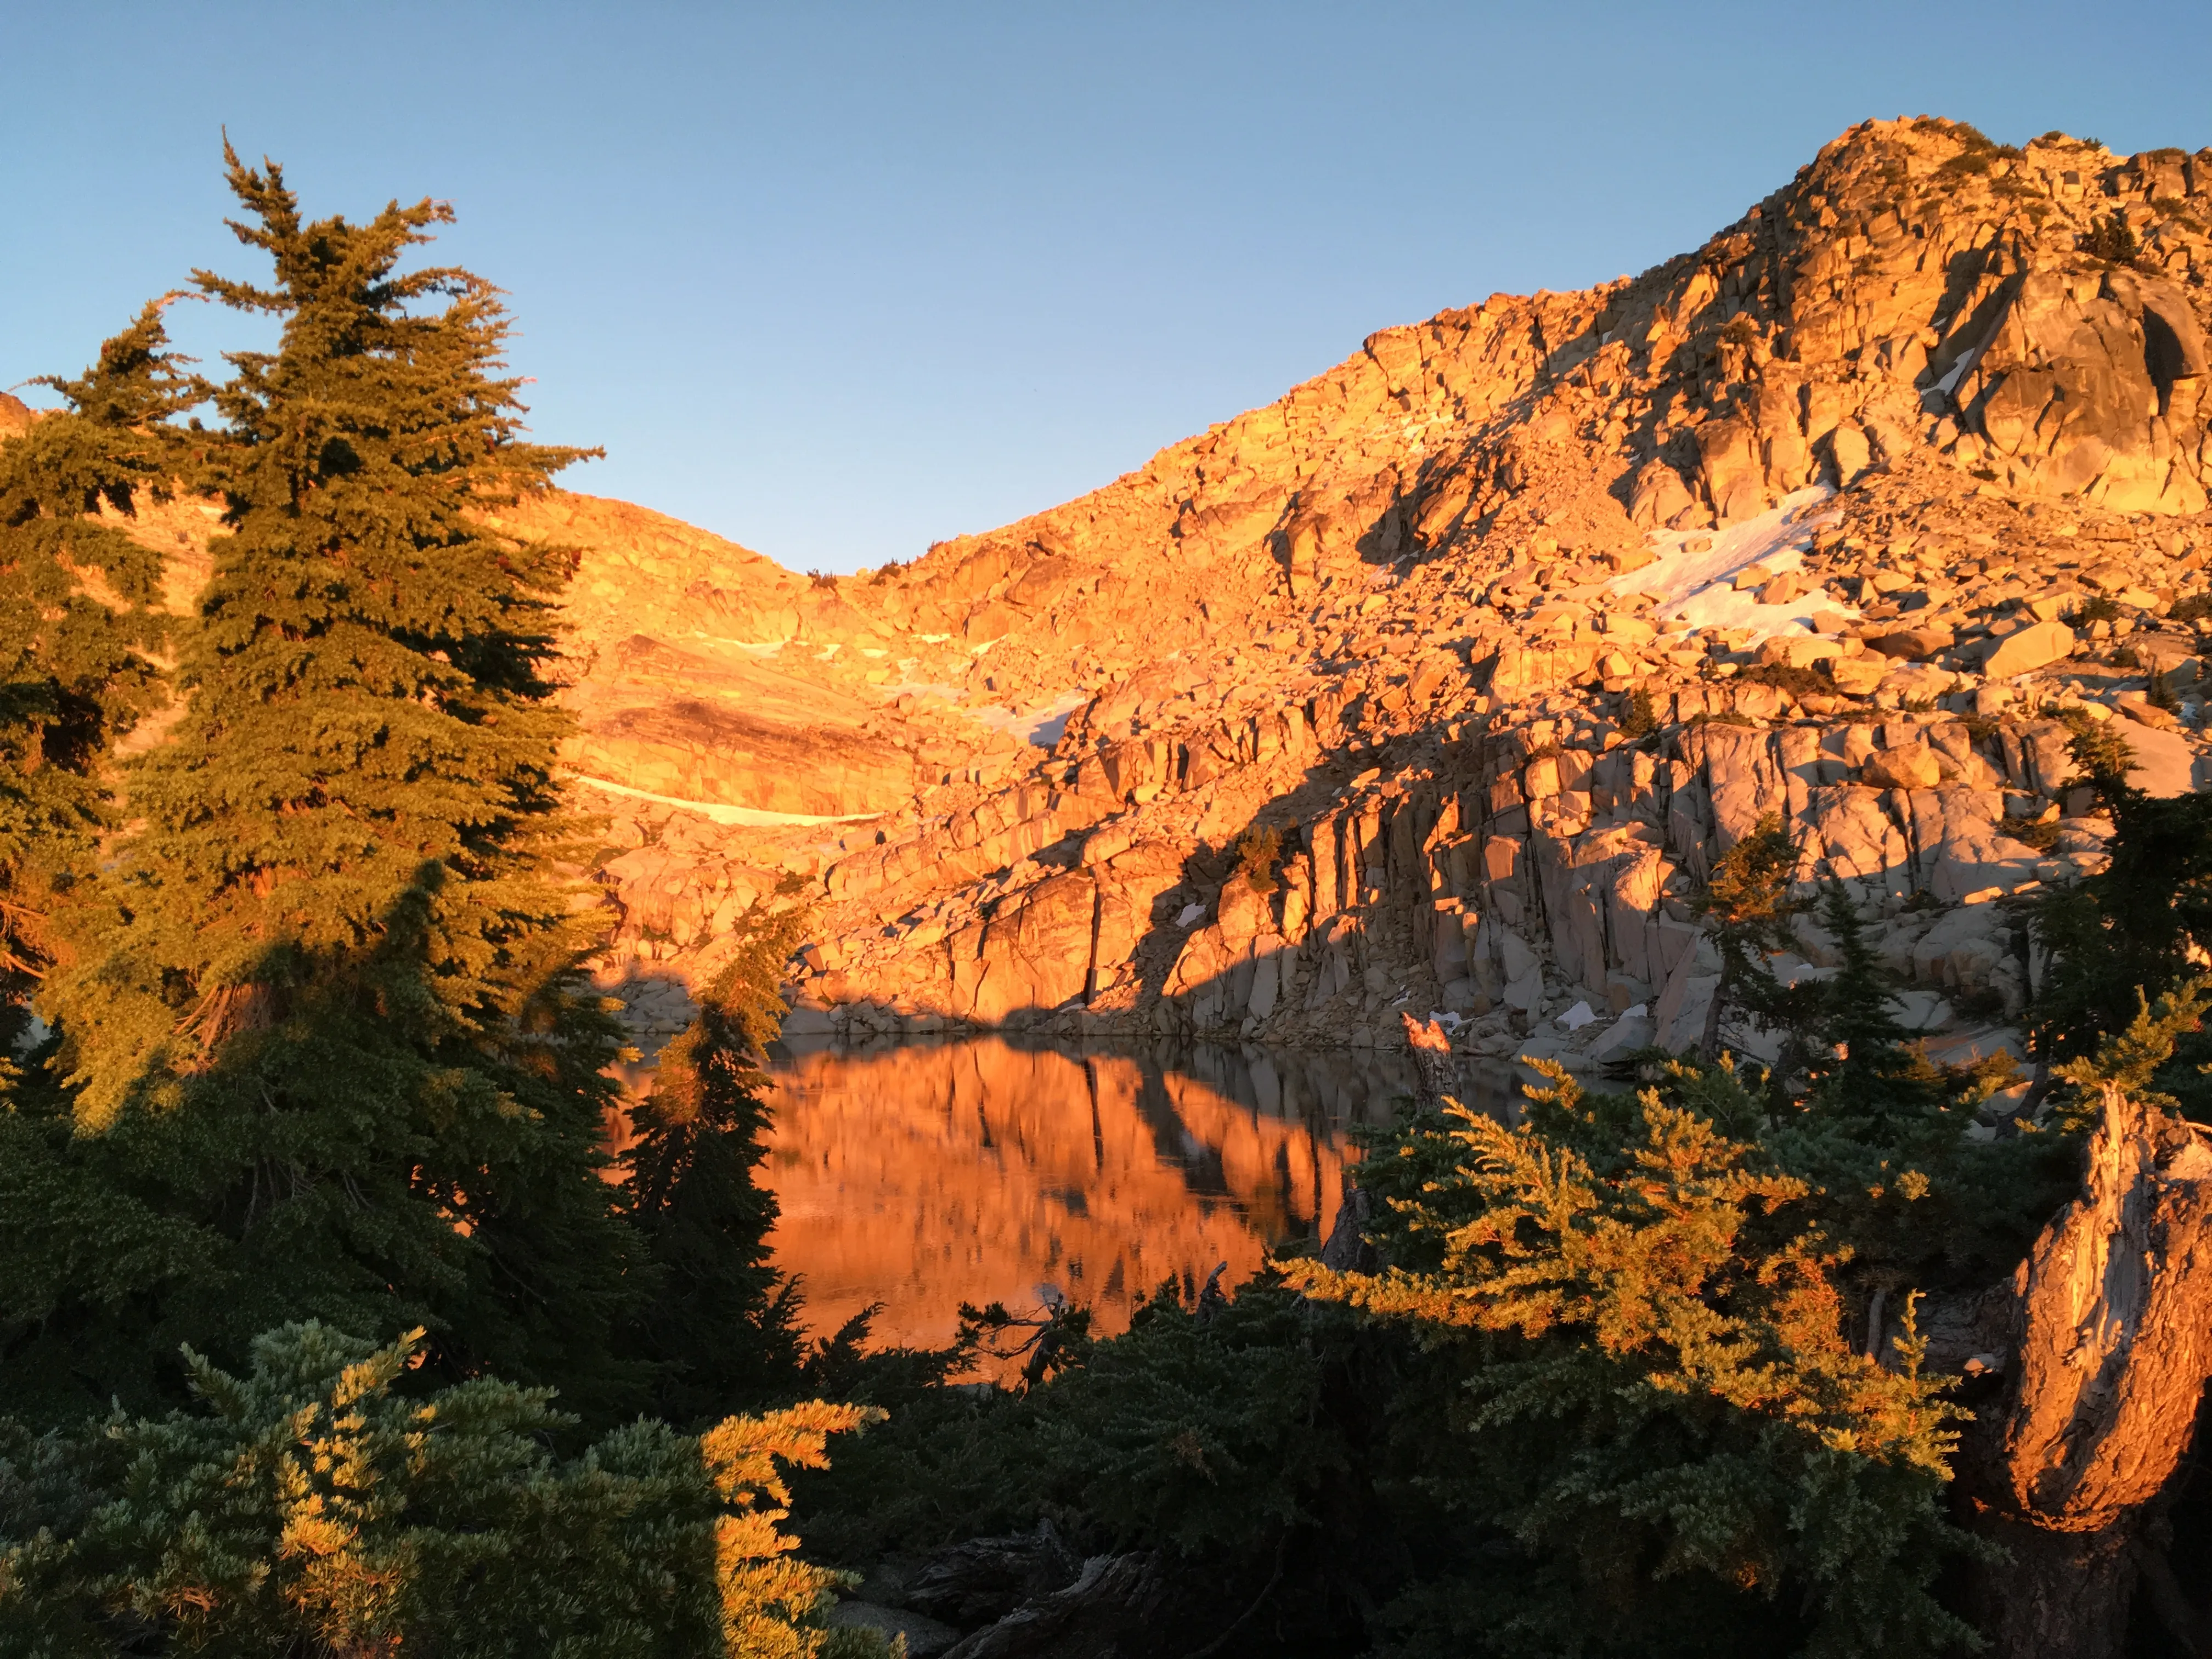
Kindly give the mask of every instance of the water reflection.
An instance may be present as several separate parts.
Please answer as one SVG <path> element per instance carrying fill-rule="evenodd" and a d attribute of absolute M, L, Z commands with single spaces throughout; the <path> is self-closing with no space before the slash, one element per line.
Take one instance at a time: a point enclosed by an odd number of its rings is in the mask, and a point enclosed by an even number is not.
<path fill-rule="evenodd" d="M 797 1049 L 775 1064 L 776 1118 L 764 1174 L 782 1208 L 772 1243 L 780 1267 L 805 1277 L 807 1323 L 824 1333 L 872 1302 L 885 1304 L 874 1328 L 877 1342 L 936 1346 L 951 1340 L 962 1301 L 1033 1307 L 1046 1284 L 1091 1307 L 1101 1334 L 1125 1329 L 1132 1310 L 1170 1276 L 1195 1284 L 1224 1261 L 1232 1284 L 1258 1267 L 1268 1246 L 1325 1235 L 1334 1220 L 1344 1165 L 1358 1155 L 1346 1133 L 1354 1122 L 1386 1121 L 1414 1082 L 1404 1056 L 1201 1046 L 1148 1051 L 1058 1048 L 982 1038 Z M 1503 1095 L 1498 1084 L 1470 1079 L 1469 1096 Z"/>

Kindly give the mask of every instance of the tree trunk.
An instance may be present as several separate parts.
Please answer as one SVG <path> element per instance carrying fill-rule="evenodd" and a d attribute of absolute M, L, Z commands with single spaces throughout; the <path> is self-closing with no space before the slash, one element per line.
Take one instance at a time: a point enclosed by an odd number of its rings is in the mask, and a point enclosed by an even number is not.
<path fill-rule="evenodd" d="M 2014 1279 L 2013 1383 L 2002 1417 L 1977 1437 L 1963 1482 L 1980 1531 L 2008 1549 L 2009 1560 L 1984 1571 L 1980 1610 L 1996 1659 L 2117 1659 L 2124 1646 L 2142 1536 L 2155 1501 L 2186 1450 L 2212 1361 L 2212 1148 L 2198 1128 L 2136 1102 L 2110 1083 L 2102 1085 L 2102 1121 L 2087 1146 L 2083 1193 L 2047 1225 Z"/>

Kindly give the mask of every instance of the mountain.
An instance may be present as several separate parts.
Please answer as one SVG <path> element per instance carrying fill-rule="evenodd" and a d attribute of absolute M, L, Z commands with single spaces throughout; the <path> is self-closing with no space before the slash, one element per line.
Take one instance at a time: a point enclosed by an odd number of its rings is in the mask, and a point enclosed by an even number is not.
<path fill-rule="evenodd" d="M 2018 151 L 1927 118 L 1858 125 L 1692 253 L 1578 293 L 1505 295 L 1374 335 L 1348 360 L 1076 501 L 869 574 L 811 578 L 643 509 L 564 494 L 530 504 L 511 527 L 576 547 L 574 774 L 611 823 L 604 878 L 623 919 L 607 977 L 664 1027 L 748 903 L 781 893 L 815 906 L 814 939 L 794 983 L 793 1035 L 1016 1026 L 1064 1034 L 1214 1034 L 1274 1042 L 1401 1045 L 1401 1012 L 1451 1014 L 1463 1049 L 1582 1062 L 1699 1030 L 1717 968 L 1685 903 L 1714 859 L 1771 812 L 1800 841 L 1802 875 L 1843 878 L 1883 915 L 1882 954 L 1924 988 L 1911 1012 L 1954 1053 L 2001 1042 L 2031 983 L 2025 939 L 1999 898 L 2099 867 L 2110 827 L 2075 783 L 2058 709 L 2116 724 L 2138 756 L 2137 781 L 2172 793 L 2208 775 L 2196 720 L 2212 450 L 2201 404 L 2212 247 L 2212 150 L 2121 155 L 2053 133 Z M 1803 957 L 1820 963 L 1829 941 L 1802 925 Z"/>

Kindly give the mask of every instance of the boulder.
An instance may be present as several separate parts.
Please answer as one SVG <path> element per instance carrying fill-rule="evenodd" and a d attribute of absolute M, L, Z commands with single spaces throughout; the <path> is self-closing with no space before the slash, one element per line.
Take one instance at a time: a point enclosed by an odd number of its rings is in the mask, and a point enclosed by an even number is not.
<path fill-rule="evenodd" d="M 1953 632 L 1947 629 L 1926 628 L 1891 632 L 1866 637 L 1866 647 L 1887 658 L 1912 661 L 1926 661 L 1953 647 L 1956 641 Z"/>
<path fill-rule="evenodd" d="M 1876 690 L 1890 668 L 1891 659 L 1870 653 L 1856 658 L 1839 657 L 1832 660 L 1830 673 L 1838 690 L 1848 696 L 1865 696 Z"/>
<path fill-rule="evenodd" d="M 2118 728 L 2134 754 L 2136 763 L 2128 775 L 2128 782 L 2154 797 L 2172 797 L 2191 793 L 2196 787 L 2196 755 L 2187 739 L 2177 732 L 2130 724 Z"/>
<path fill-rule="evenodd" d="M 1982 672 L 1990 679 L 2003 679 L 2039 669 L 2070 655 L 2076 640 L 2074 631 L 2064 623 L 2053 620 L 2031 624 L 1998 640 L 1983 660 Z"/>
<path fill-rule="evenodd" d="M 1047 1520 L 1030 1532 L 973 1539 L 933 1551 L 906 1580 L 899 1598 L 908 1608 L 966 1629 L 1000 1619 L 1022 1602 L 1050 1595 L 1077 1580 L 1082 1567 Z"/>
<path fill-rule="evenodd" d="M 1814 634 L 1788 633 L 1773 635 L 1761 644 L 1757 659 L 1762 664 L 1778 664 L 1797 668 L 1809 667 L 1820 661 L 1838 659 L 1846 654 L 1847 647 L 1842 640 Z"/>
<path fill-rule="evenodd" d="M 2079 495 L 2116 510 L 2196 513 L 2205 507 L 2205 493 L 2189 470 L 2174 465 L 2159 429 L 2176 380 L 2204 358 L 2202 338 L 2186 301 L 2158 279 L 2112 271 L 2093 297 L 2081 292 L 2072 273 L 2056 269 L 2025 272 L 1996 321 L 1988 346 L 1956 387 L 1963 423 L 1989 442 L 2012 477 L 2043 495 Z"/>
<path fill-rule="evenodd" d="M 1683 520 L 1698 511 L 1697 501 L 1675 468 L 1662 459 L 1648 463 L 1638 474 L 1633 489 L 1631 510 L 1632 522 L 1646 527 L 1664 527 Z"/>
<path fill-rule="evenodd" d="M 1863 780 L 1873 787 L 1910 790 L 1934 788 L 1942 781 L 1941 769 L 1933 753 L 1923 746 L 1887 750 L 1869 757 L 1860 769 Z"/>
<path fill-rule="evenodd" d="M 1969 991 L 1986 988 L 1995 966 L 2011 952 L 2010 926 L 2002 911 L 1991 903 L 1960 907 L 1941 918 L 1911 949 L 1914 976 L 1924 983 L 1943 985 Z"/>

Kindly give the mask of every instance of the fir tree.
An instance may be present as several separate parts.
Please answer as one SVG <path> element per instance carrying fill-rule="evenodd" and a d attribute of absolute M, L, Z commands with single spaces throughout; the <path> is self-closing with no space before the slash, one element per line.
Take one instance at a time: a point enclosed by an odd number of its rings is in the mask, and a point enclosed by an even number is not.
<path fill-rule="evenodd" d="M 1847 1260 L 1807 1206 L 1814 1190 L 1758 1142 L 1722 1126 L 1757 1121 L 1757 1101 L 1725 1072 L 1692 1095 L 1734 1096 L 1717 1114 L 1667 1101 L 1661 1091 L 1593 1099 L 1550 1065 L 1552 1080 L 1516 1130 L 1456 1107 L 1411 1126 L 1377 1186 L 1391 1194 L 1387 1273 L 1363 1276 L 1296 1262 L 1288 1275 L 1310 1296 L 1347 1303 L 1413 1329 L 1457 1370 L 1460 1407 L 1428 1429 L 1426 1481 L 1456 1510 L 1498 1529 L 1499 1545 L 1469 1555 L 1407 1598 L 1400 1613 L 1428 1635 L 1419 1651 L 1933 1653 L 1968 1637 L 1931 1594 L 1938 1560 L 1968 1546 L 1942 1519 L 1942 1495 L 1956 1436 L 1942 1382 L 1918 1375 L 1919 1340 L 1909 1322 L 1888 1369 L 1850 1340 L 1837 1272 Z"/>
<path fill-rule="evenodd" d="M 76 380 L 46 379 L 66 404 L 0 447 L 0 1004 L 6 1016 L 0 1036 L 12 1048 L 27 1015 L 29 994 L 52 964 L 56 944 L 47 923 L 58 895 L 82 872 L 107 819 L 100 765 L 108 744 L 162 698 L 157 658 L 170 647 L 173 620 L 161 607 L 161 556 L 127 532 L 140 500 L 166 497 L 179 459 L 179 435 L 169 423 L 202 390 L 169 350 L 158 302 L 101 349 L 98 362 Z"/>
<path fill-rule="evenodd" d="M 26 1267 L 9 1290 L 5 1364 L 18 1380 L 144 1401 L 183 1380 L 164 1360 L 184 1340 L 230 1363 L 255 1331 L 307 1316 L 384 1339 L 422 1323 L 434 1370 L 557 1383 L 591 1416 L 635 1401 L 639 1370 L 610 1352 L 624 1302 L 625 1232 L 611 1204 L 599 1142 L 615 1032 L 574 970 L 598 925 L 554 870 L 572 836 L 552 769 L 564 721 L 547 676 L 563 555 L 495 538 L 477 515 L 538 486 L 578 453 L 524 441 L 514 381 L 499 374 L 506 319 L 489 285 L 453 268 L 398 269 L 447 209 L 392 204 L 366 223 L 306 220 L 278 168 L 251 169 L 227 150 L 240 240 L 274 260 L 271 287 L 197 273 L 205 294 L 282 322 L 276 351 L 237 353 L 214 401 L 226 425 L 191 481 L 221 495 L 224 532 L 180 678 L 190 703 L 172 736 L 128 769 L 131 836 L 72 916 L 83 959 L 41 1000 L 59 1029 L 76 1132 L 15 1176 L 5 1240 Z"/>
<path fill-rule="evenodd" d="M 1798 854 L 1779 817 L 1770 813 L 1721 859 L 1692 908 L 1707 923 L 1721 960 L 1721 975 L 1711 1001 L 1699 1053 L 1709 1064 L 1720 1053 L 1723 1016 L 1737 1006 L 1756 1014 L 1771 1012 L 1781 991 L 1765 962 L 1765 953 L 1790 943 L 1790 921 L 1802 907 L 1789 895 Z"/>
<path fill-rule="evenodd" d="M 805 912 L 763 915 L 757 908 L 736 929 L 739 945 L 704 998 L 698 1018 L 661 1051 L 653 1091 L 631 1110 L 636 1139 L 623 1155 L 629 1217 L 645 1254 L 659 1271 L 654 1290 L 633 1316 L 635 1351 L 660 1367 L 655 1404 L 661 1415 L 681 1424 L 757 1406 L 796 1384 L 800 1369 L 795 1286 L 770 1265 L 767 1237 L 778 1215 L 774 1194 L 755 1182 L 769 1118 L 759 1062 L 784 1013 L 777 989 L 785 960 L 803 935 Z"/>
<path fill-rule="evenodd" d="M 476 1659 L 617 1654 L 791 1659 L 885 1652 L 880 1640 L 822 1627 L 840 1576 L 799 1561 L 786 1534 L 787 1468 L 821 1468 L 827 1436 L 859 1428 L 880 1413 L 814 1402 L 757 1418 L 730 1418 L 696 1438 L 646 1420 L 614 1431 L 574 1460 L 554 1456 L 547 1443 L 574 1428 L 544 1391 L 482 1377 L 419 1399 L 398 1389 L 418 1351 L 416 1332 L 382 1347 L 307 1323 L 258 1337 L 243 1376 L 188 1354 L 193 1406 L 151 1419 L 115 1418 L 88 1432 L 34 1439 L 0 1419 L 0 1646 L 10 1653 L 98 1656 L 145 1652 L 384 1654 L 422 1650 Z"/>
<path fill-rule="evenodd" d="M 1812 1109 L 1829 1121 L 1844 1125 L 1861 1139 L 1886 1144 L 1911 1136 L 1949 1106 L 1941 1074 L 1911 1042 L 1892 1006 L 1898 987 L 1866 938 L 1866 928 L 1847 890 L 1839 884 L 1830 884 L 1818 902 L 1820 922 L 1833 941 L 1838 963 L 1832 975 L 1805 981 L 1789 1012 L 1796 1015 L 1801 1048 L 1808 1057 Z"/>
<path fill-rule="evenodd" d="M 2125 781 L 2133 757 L 2109 730 L 2083 723 L 2069 746 L 2074 758 L 2112 813 L 2115 825 L 2108 867 L 2069 887 L 2053 889 L 2032 910 L 2032 930 L 2051 957 L 2033 1010 L 2033 1037 L 2043 1054 L 2063 1060 L 2093 1054 L 2103 1034 L 2127 1029 L 2144 997 L 2154 1000 L 2197 974 L 2212 942 L 2212 796 L 2193 793 L 2163 799 L 2149 796 Z M 2212 1055 L 2212 1048 L 2193 1040 L 2181 1046 L 2191 1075 L 2160 1079 L 2199 1115 L 2212 1104 L 2192 1067 Z"/>

